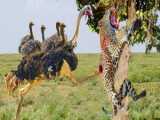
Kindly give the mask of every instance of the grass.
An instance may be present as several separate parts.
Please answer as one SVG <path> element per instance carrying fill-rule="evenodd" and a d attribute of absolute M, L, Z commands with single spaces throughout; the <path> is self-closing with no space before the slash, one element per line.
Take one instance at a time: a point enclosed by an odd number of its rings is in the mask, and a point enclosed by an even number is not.
<path fill-rule="evenodd" d="M 24 120 L 110 120 L 111 112 L 111 107 L 106 97 L 106 93 L 104 89 L 103 81 L 97 76 L 88 80 L 84 82 L 78 86 L 73 86 L 70 80 L 66 79 L 62 81 L 58 79 L 44 82 L 39 86 L 33 88 L 25 98 L 23 105 L 23 110 L 21 114 L 21 119 Z M 160 120 L 160 73 L 160 54 L 152 54 L 148 55 L 140 54 L 133 54 L 130 64 L 129 71 L 129 77 L 133 82 L 136 89 L 139 92 L 144 89 L 148 90 L 147 91 L 147 97 L 135 102 L 134 103 L 131 99 L 129 112 L 130 114 L 130 120 L 156 120 Z M 4 87 L 4 83 L 2 79 L 3 75 L 8 71 L 12 69 L 15 69 L 21 57 L 17 55 L 0 55 L 0 116 L 0 120 L 13 120 L 15 113 L 17 103 L 17 99 L 8 96 L 6 91 Z M 82 55 L 82 53 L 79 57 L 79 64 L 78 69 L 74 72 L 78 80 L 82 79 L 89 74 L 95 71 L 99 61 L 99 54 L 88 54 Z M 102 107 L 104 107 L 107 109 L 108 115 L 102 111 Z"/>

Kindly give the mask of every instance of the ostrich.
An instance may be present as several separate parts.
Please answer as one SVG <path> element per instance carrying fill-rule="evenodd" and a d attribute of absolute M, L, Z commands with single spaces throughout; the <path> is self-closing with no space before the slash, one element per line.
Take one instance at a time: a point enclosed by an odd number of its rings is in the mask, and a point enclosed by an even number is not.
<path fill-rule="evenodd" d="M 62 38 L 63 48 L 61 47 L 64 51 L 64 52 L 66 55 L 65 60 L 61 62 L 58 66 L 58 72 L 60 77 L 64 77 L 65 76 L 69 78 L 74 84 L 77 84 L 78 83 L 74 76 L 75 75 L 71 72 L 74 71 L 77 67 L 78 63 L 78 59 L 76 54 L 75 54 L 73 50 L 74 48 L 71 43 L 71 41 L 68 41 L 66 40 L 64 28 L 66 27 L 64 23 L 61 23 L 60 26 L 60 33 Z"/>
<path fill-rule="evenodd" d="M 33 25 L 34 25 L 33 22 L 31 22 L 29 23 L 30 35 L 26 35 L 24 38 L 23 37 L 19 47 L 19 53 L 23 55 L 24 56 L 28 56 L 33 53 L 37 52 L 41 50 L 41 44 L 38 40 L 34 40 L 34 37 L 32 29 Z"/>
<path fill-rule="evenodd" d="M 22 38 L 20 46 L 27 42 L 27 41 L 35 39 L 34 38 L 32 27 L 34 26 L 34 23 L 32 22 L 29 23 L 29 28 L 30 34 L 27 35 Z"/>

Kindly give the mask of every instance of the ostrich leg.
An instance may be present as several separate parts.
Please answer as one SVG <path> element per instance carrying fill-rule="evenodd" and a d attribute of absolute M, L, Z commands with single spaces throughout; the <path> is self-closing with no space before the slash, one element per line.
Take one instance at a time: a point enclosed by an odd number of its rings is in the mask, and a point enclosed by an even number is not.
<path fill-rule="evenodd" d="M 72 71 L 71 71 L 69 66 L 67 62 L 64 60 L 64 62 L 62 68 L 60 72 L 60 76 L 62 77 L 65 76 L 69 78 L 73 83 L 73 84 L 77 85 L 78 84 L 77 80 L 76 80 L 74 75 Z"/>
<path fill-rule="evenodd" d="M 29 91 L 32 87 L 34 82 L 31 82 L 29 83 L 25 86 L 19 90 L 19 100 L 17 108 L 15 120 L 20 120 L 20 114 L 22 109 L 22 105 L 23 103 L 24 97 Z"/>
<path fill-rule="evenodd" d="M 23 96 L 20 96 L 18 105 L 16 113 L 15 120 L 20 120 L 20 113 L 22 109 L 23 100 L 24 100 Z"/>
<path fill-rule="evenodd" d="M 30 88 L 34 88 L 32 87 L 38 84 L 42 81 L 43 78 L 44 80 L 43 76 L 40 76 L 38 77 L 34 80 L 30 81 L 29 83 L 19 90 L 19 100 L 17 109 L 16 113 L 15 120 L 20 120 L 20 114 L 22 110 L 22 106 L 24 98 L 24 97 L 29 91 L 30 90 L 32 89 Z"/>

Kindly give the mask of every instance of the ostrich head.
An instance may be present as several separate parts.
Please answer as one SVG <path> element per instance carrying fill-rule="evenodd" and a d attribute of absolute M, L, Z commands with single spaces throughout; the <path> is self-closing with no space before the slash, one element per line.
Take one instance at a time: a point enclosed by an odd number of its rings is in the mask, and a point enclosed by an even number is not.
<path fill-rule="evenodd" d="M 45 31 L 46 29 L 45 25 L 42 25 L 41 28 L 41 30 Z"/>
<path fill-rule="evenodd" d="M 16 71 L 11 71 L 7 73 L 4 77 L 6 88 L 7 89 L 9 94 L 11 94 L 16 90 L 18 86 L 20 81 L 19 80 L 16 76 Z"/>
<path fill-rule="evenodd" d="M 64 35 L 65 30 L 64 30 L 66 26 L 64 23 L 60 23 L 60 31 L 61 35 Z"/>
<path fill-rule="evenodd" d="M 93 17 L 93 14 L 92 9 L 90 5 L 86 5 L 81 11 L 81 14 L 87 17 Z"/>
<path fill-rule="evenodd" d="M 34 39 L 34 37 L 33 33 L 32 28 L 34 25 L 34 23 L 32 22 L 29 23 L 30 36 L 31 39 Z"/>
<path fill-rule="evenodd" d="M 34 25 L 33 21 L 32 23 L 31 21 L 29 24 L 29 27 L 33 27 Z"/>
<path fill-rule="evenodd" d="M 64 23 L 60 23 L 60 28 L 64 29 L 66 26 Z"/>

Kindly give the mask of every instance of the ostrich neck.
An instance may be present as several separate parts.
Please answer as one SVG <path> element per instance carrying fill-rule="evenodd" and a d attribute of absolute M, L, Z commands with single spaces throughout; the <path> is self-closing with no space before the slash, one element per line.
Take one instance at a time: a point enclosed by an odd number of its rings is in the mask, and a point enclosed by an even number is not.
<path fill-rule="evenodd" d="M 58 36 L 60 36 L 59 25 L 56 24 L 56 28 Z"/>
<path fill-rule="evenodd" d="M 42 41 L 44 42 L 45 41 L 45 37 L 44 30 L 42 30 Z"/>
<path fill-rule="evenodd" d="M 66 41 L 65 37 L 64 30 L 61 30 L 62 42 L 63 43 L 67 42 Z"/>
<path fill-rule="evenodd" d="M 83 15 L 82 13 L 84 12 L 80 12 L 79 16 L 78 16 L 76 28 L 75 32 L 71 40 L 72 41 L 76 42 L 78 37 L 80 25 L 81 19 Z"/>
<path fill-rule="evenodd" d="M 29 26 L 31 39 L 35 40 L 34 39 L 33 30 L 32 31 L 32 26 Z"/>

